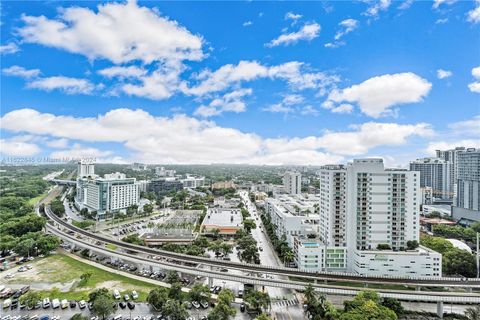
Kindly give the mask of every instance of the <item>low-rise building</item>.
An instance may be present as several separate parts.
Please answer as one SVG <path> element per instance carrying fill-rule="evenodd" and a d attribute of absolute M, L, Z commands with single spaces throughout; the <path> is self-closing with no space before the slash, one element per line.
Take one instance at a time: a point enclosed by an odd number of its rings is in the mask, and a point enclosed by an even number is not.
<path fill-rule="evenodd" d="M 176 171 L 174 170 L 165 169 L 164 167 L 155 167 L 155 174 L 160 177 L 174 177 L 176 173 Z"/>
<path fill-rule="evenodd" d="M 181 179 L 180 181 L 183 185 L 183 188 L 188 189 L 186 188 L 194 189 L 199 187 L 203 187 L 205 184 L 205 177 L 199 177 L 191 175 L 187 175 L 185 179 Z"/>
<path fill-rule="evenodd" d="M 178 191 L 183 189 L 183 183 L 173 178 L 159 178 L 161 179 L 156 179 L 152 180 L 148 183 L 147 190 L 149 192 L 153 192 L 160 196 L 163 195 L 170 193 L 172 191 Z"/>
<path fill-rule="evenodd" d="M 236 189 L 236 186 L 234 182 L 232 181 L 224 181 L 220 182 L 216 182 L 212 184 L 212 188 L 213 190 L 220 189 Z"/>
<path fill-rule="evenodd" d="M 216 231 L 213 230 L 218 230 L 220 235 L 234 235 L 239 230 L 243 229 L 243 218 L 240 209 L 236 208 L 218 208 L 208 208 L 206 215 L 202 223 L 201 230 L 201 234 L 212 234 Z"/>
<path fill-rule="evenodd" d="M 384 251 L 375 250 L 371 251 L 367 250 L 355 250 L 354 255 L 353 272 L 364 275 L 381 276 L 394 276 L 429 277 L 441 277 L 442 256 L 439 253 L 425 247 L 421 246 L 415 250 L 409 251 Z"/>
<path fill-rule="evenodd" d="M 293 236 L 302 235 L 302 230 L 304 230 L 306 225 L 310 225 L 318 233 L 319 220 L 318 207 L 319 197 L 314 195 L 307 194 L 303 195 L 295 195 L 283 194 L 278 196 L 275 198 L 267 198 L 265 201 L 265 208 L 267 213 L 270 217 L 271 221 L 276 227 L 276 234 L 278 238 L 285 236 L 290 247 L 293 247 Z"/>

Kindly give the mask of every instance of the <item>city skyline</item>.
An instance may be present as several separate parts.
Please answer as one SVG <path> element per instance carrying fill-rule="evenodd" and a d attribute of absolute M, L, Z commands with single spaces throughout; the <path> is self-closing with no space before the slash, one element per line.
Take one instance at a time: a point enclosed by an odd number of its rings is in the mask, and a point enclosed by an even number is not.
<path fill-rule="evenodd" d="M 101 162 L 126 163 L 224 163 L 302 165 L 345 163 L 355 158 L 382 157 L 387 166 L 408 166 L 409 160 L 434 155 L 436 149 L 446 150 L 459 146 L 480 148 L 480 63 L 475 45 L 479 43 L 480 2 L 435 1 L 431 2 L 394 1 L 362 2 L 267 3 L 247 2 L 221 3 L 147 2 L 139 1 L 100 3 L 88 2 L 2 3 L 1 63 L 1 157 L 97 158 Z"/>

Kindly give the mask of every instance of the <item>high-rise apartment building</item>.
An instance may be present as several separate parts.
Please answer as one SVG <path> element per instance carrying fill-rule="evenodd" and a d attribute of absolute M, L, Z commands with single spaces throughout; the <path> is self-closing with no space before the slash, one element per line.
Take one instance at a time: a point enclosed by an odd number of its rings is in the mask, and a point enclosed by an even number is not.
<path fill-rule="evenodd" d="M 320 198 L 319 211 L 321 224 L 320 225 L 320 236 L 329 246 L 342 247 L 346 247 L 346 194 L 347 177 L 345 165 L 328 165 L 321 167 L 318 173 L 320 180 Z"/>
<path fill-rule="evenodd" d="M 421 197 L 419 173 L 405 170 L 385 170 L 382 159 L 362 159 L 354 161 L 347 166 L 348 187 L 347 198 L 347 226 L 349 235 L 356 234 L 356 238 L 348 238 L 349 248 L 359 250 L 370 250 L 375 249 L 381 244 L 386 244 L 395 251 L 404 250 L 408 240 L 419 240 L 419 213 Z"/>
<path fill-rule="evenodd" d="M 420 175 L 419 179 L 421 188 L 429 187 L 432 188 L 432 194 L 434 198 L 441 199 L 453 199 L 454 193 L 454 185 L 452 175 L 454 172 L 453 167 L 454 167 L 452 162 L 438 158 L 423 158 L 410 162 L 410 171 L 419 171 Z"/>
<path fill-rule="evenodd" d="M 285 191 L 286 192 L 290 194 L 301 194 L 301 173 L 293 171 L 286 171 L 283 177 L 283 183 Z"/>
<path fill-rule="evenodd" d="M 454 193 L 456 192 L 457 174 L 458 170 L 457 157 L 457 153 L 465 151 L 465 147 L 455 147 L 457 148 L 446 150 L 436 150 L 436 157 L 450 162 L 452 164 L 450 177 L 451 179 L 451 183 Z"/>
<path fill-rule="evenodd" d="M 95 176 L 94 169 L 94 163 L 90 161 L 82 160 L 80 160 L 77 165 L 77 176 L 81 178 L 86 177 L 93 177 Z"/>
<path fill-rule="evenodd" d="M 469 148 L 462 152 L 457 153 L 457 160 L 456 158 L 457 166 L 457 192 L 456 205 L 458 207 L 470 210 L 480 210 L 480 149 Z"/>
<path fill-rule="evenodd" d="M 419 241 L 419 218 L 421 197 L 419 172 L 396 169 L 384 169 L 383 159 L 358 159 L 347 165 L 347 236 L 348 270 L 355 273 L 372 275 L 441 276 L 441 254 L 421 246 L 413 250 L 407 250 L 408 241 Z"/>
<path fill-rule="evenodd" d="M 79 209 L 87 208 L 90 211 L 96 211 L 100 219 L 106 212 L 114 212 L 125 209 L 133 205 L 138 205 L 140 197 L 139 183 L 137 183 L 135 178 L 127 178 L 125 174 L 119 173 L 106 174 L 102 179 L 94 174 L 94 163 L 87 164 L 83 163 L 79 163 L 75 203 Z"/>

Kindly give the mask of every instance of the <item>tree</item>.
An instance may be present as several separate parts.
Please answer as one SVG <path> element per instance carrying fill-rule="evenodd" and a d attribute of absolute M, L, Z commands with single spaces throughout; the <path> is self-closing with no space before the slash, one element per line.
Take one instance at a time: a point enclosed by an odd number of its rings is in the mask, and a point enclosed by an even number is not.
<path fill-rule="evenodd" d="M 467 308 L 465 312 L 465 316 L 466 316 L 468 320 L 480 320 L 480 306 L 477 305 L 477 306 L 469 308 Z"/>
<path fill-rule="evenodd" d="M 420 240 L 420 243 L 425 246 L 433 250 L 442 254 L 442 255 L 449 251 L 453 250 L 454 246 L 448 241 L 440 237 L 436 237 L 427 235 L 423 235 Z"/>
<path fill-rule="evenodd" d="M 186 319 L 189 315 L 184 305 L 184 304 L 179 301 L 173 300 L 169 300 L 163 305 L 162 310 L 162 315 L 167 318 L 171 320 L 182 320 Z"/>
<path fill-rule="evenodd" d="M 286 264 L 294 261 L 295 256 L 292 250 L 291 249 L 287 249 L 282 255 L 283 260 L 284 264 Z"/>
<path fill-rule="evenodd" d="M 377 250 L 390 250 L 391 248 L 389 244 L 384 244 L 382 243 L 377 245 Z"/>
<path fill-rule="evenodd" d="M 340 316 L 340 320 L 396 320 L 397 316 L 395 312 L 385 307 L 378 304 L 371 300 L 368 300 L 358 307 L 351 310 L 345 313 Z"/>
<path fill-rule="evenodd" d="M 80 276 L 80 283 L 81 285 L 85 285 L 86 284 L 93 274 L 91 271 L 88 271 L 84 273 Z"/>
<path fill-rule="evenodd" d="M 381 300 L 379 296 L 376 292 L 372 291 L 362 291 L 351 301 L 344 301 L 344 313 L 340 316 L 340 320 L 396 320 L 397 316 L 394 311 L 380 304 Z"/>
<path fill-rule="evenodd" d="M 138 234 L 132 234 L 127 236 L 126 236 L 121 239 L 122 241 L 138 245 L 145 245 L 145 241 L 138 236 Z"/>
<path fill-rule="evenodd" d="M 203 284 L 195 284 L 191 289 L 189 293 L 189 299 L 192 301 L 200 301 L 205 300 L 209 301 L 211 296 L 210 290 L 208 286 Z"/>
<path fill-rule="evenodd" d="M 163 306 L 166 302 L 168 299 L 168 289 L 167 289 L 163 287 L 159 287 L 150 291 L 150 292 L 147 298 L 147 302 L 157 311 L 161 310 Z"/>
<path fill-rule="evenodd" d="M 311 320 L 333 320 L 338 318 L 338 313 L 334 306 L 329 302 L 327 300 L 324 295 L 317 295 L 313 287 L 310 283 L 305 289 L 304 293 L 305 299 L 305 303 L 307 306 L 307 310 L 310 314 L 312 316 Z"/>
<path fill-rule="evenodd" d="M 104 320 L 115 311 L 113 304 L 113 299 L 106 288 L 101 288 L 89 294 L 89 300 L 92 304 L 91 312 L 95 315 L 103 319 Z"/>
<path fill-rule="evenodd" d="M 143 207 L 143 211 L 146 215 L 150 215 L 153 211 L 153 205 L 151 204 L 145 204 Z"/>
<path fill-rule="evenodd" d="M 40 302 L 42 297 L 39 292 L 34 291 L 30 291 L 23 295 L 19 299 L 21 303 L 25 305 L 29 308 L 33 308 L 39 300 Z"/>
<path fill-rule="evenodd" d="M 443 254 L 442 264 L 443 268 L 443 272 L 448 275 L 461 275 L 467 277 L 476 277 L 476 263 L 474 255 L 465 250 L 454 248 L 454 249 Z"/>
<path fill-rule="evenodd" d="M 260 291 L 254 290 L 249 290 L 245 295 L 244 299 L 245 303 L 249 306 L 249 308 L 258 313 L 262 313 L 262 309 L 267 309 L 270 305 L 270 298 L 268 294 L 268 293 Z"/>
<path fill-rule="evenodd" d="M 414 240 L 409 240 L 411 241 L 407 241 L 407 249 L 410 250 L 415 250 L 419 245 L 418 241 Z"/>
<path fill-rule="evenodd" d="M 80 313 L 76 313 L 78 314 L 74 314 L 70 319 L 71 320 L 86 320 L 90 319 Z"/>
<path fill-rule="evenodd" d="M 50 207 L 52 212 L 59 217 L 63 217 L 63 216 L 65 213 L 65 208 L 62 201 L 58 199 L 56 199 L 51 202 Z"/>
<path fill-rule="evenodd" d="M 30 238 L 25 239 L 25 240 L 18 242 L 14 249 L 15 252 L 20 256 L 30 256 L 30 254 L 35 246 L 36 243 L 35 240 L 34 240 Z"/>
<path fill-rule="evenodd" d="M 404 309 L 400 302 L 397 299 L 393 298 L 383 298 L 383 300 L 381 303 L 382 306 L 386 307 L 395 312 L 397 316 L 401 315 L 404 311 Z"/>
<path fill-rule="evenodd" d="M 250 219 L 245 219 L 243 222 L 244 228 L 248 234 L 249 233 L 250 233 L 252 229 L 254 229 L 256 228 L 256 224 L 254 220 Z"/>
<path fill-rule="evenodd" d="M 256 320 L 271 320 L 271 318 L 267 315 L 264 313 L 261 314 L 254 319 Z"/>
<path fill-rule="evenodd" d="M 178 282 L 172 283 L 169 291 L 169 298 L 179 301 L 182 301 L 182 287 L 180 283 Z"/>
<path fill-rule="evenodd" d="M 181 281 L 180 277 L 176 271 L 175 270 L 171 270 L 167 272 L 165 279 L 166 282 L 170 284 L 177 283 L 178 283 Z"/>
<path fill-rule="evenodd" d="M 218 296 L 218 300 L 217 304 L 208 315 L 208 320 L 227 320 L 235 316 L 236 312 L 235 308 L 231 306 L 232 301 L 234 300 L 234 296 L 232 291 L 228 289 L 225 289 L 220 292 Z"/>

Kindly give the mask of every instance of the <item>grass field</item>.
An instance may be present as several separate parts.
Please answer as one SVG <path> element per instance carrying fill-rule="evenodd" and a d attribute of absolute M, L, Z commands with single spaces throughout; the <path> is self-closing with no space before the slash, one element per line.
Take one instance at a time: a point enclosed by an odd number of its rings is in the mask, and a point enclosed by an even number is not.
<path fill-rule="evenodd" d="M 150 290 L 156 287 L 152 284 L 122 276 L 115 273 L 103 270 L 77 260 L 63 254 L 56 254 L 32 263 L 33 269 L 27 272 L 21 274 L 17 274 L 14 278 L 8 281 L 8 283 L 17 283 L 26 284 L 41 283 L 45 289 L 39 291 L 43 297 L 80 300 L 88 298 L 88 294 L 94 290 L 103 287 L 113 291 L 115 289 L 119 290 L 122 294 L 129 293 L 133 290 L 137 291 L 139 295 L 139 301 L 144 301 Z M 89 271 L 92 275 L 86 283 L 79 284 L 81 275 Z"/>
<path fill-rule="evenodd" d="M 33 205 L 34 205 L 38 202 L 44 197 L 48 194 L 46 193 L 44 193 L 34 198 L 30 198 L 32 199 L 28 200 L 28 204 Z"/>
<path fill-rule="evenodd" d="M 106 248 L 114 251 L 117 249 L 117 246 L 113 244 L 108 244 L 107 243 Z"/>

